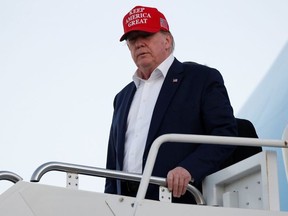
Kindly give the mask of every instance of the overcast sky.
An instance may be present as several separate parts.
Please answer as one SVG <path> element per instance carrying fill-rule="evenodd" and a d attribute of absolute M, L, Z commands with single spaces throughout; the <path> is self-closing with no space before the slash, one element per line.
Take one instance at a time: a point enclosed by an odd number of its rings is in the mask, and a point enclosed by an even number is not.
<path fill-rule="evenodd" d="M 165 14 L 176 42 L 175 57 L 181 61 L 193 61 L 217 68 L 223 75 L 236 116 L 242 105 L 269 69 L 288 40 L 287 13 L 288 1 L 284 0 L 220 0 L 216 1 L 210 0 L 169 1 L 165 0 L 145 1 L 118 1 L 106 0 L 101 2 L 92 0 L 51 0 L 47 1 L 25 0 L 0 0 L 0 139 L 1 151 L 0 170 L 13 171 L 28 181 L 36 168 L 45 162 L 58 161 L 100 167 L 105 167 L 107 142 L 112 114 L 112 104 L 115 94 L 130 81 L 135 69 L 125 42 L 120 43 L 119 39 L 122 34 L 122 18 L 132 8 L 137 5 L 155 6 Z M 103 181 L 91 184 L 89 179 L 84 179 L 81 186 L 103 191 Z M 51 173 L 46 180 L 55 181 L 55 174 Z"/>

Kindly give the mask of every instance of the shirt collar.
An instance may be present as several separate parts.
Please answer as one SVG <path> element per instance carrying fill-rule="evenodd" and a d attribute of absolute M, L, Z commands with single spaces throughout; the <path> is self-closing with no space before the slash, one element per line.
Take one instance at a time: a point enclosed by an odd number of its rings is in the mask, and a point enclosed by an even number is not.
<path fill-rule="evenodd" d="M 162 75 L 165 78 L 168 72 L 168 71 L 174 60 L 174 58 L 173 54 L 170 54 L 169 57 L 166 58 L 152 73 L 148 81 L 151 80 L 155 79 Z M 141 81 L 145 81 L 143 79 L 138 76 L 137 69 L 132 78 L 137 88 L 139 87 Z"/>

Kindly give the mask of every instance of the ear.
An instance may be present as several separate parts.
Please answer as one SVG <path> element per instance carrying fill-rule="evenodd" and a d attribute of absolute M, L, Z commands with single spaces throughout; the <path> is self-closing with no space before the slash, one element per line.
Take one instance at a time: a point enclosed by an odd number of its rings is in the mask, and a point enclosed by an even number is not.
<path fill-rule="evenodd" d="M 129 50 L 131 50 L 131 49 L 128 42 L 126 42 L 126 44 Z"/>
<path fill-rule="evenodd" d="M 172 46 L 172 42 L 173 40 L 171 35 L 169 34 L 165 34 L 165 47 L 166 49 L 170 49 Z"/>

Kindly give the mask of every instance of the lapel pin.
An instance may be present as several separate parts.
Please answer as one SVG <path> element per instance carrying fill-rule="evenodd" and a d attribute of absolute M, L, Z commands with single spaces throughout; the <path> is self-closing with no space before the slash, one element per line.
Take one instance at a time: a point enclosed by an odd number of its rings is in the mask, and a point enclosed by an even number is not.
<path fill-rule="evenodd" d="M 177 77 L 176 79 L 175 77 L 172 81 L 173 83 L 177 83 L 178 81 Z"/>

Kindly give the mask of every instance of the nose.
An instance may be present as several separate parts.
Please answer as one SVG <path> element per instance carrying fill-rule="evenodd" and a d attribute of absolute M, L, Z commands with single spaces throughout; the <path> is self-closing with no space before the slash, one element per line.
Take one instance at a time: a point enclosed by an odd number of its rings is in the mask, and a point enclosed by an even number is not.
<path fill-rule="evenodd" d="M 136 49 L 138 49 L 145 46 L 145 44 L 143 38 L 139 37 L 140 38 L 135 39 L 135 44 L 134 44 Z"/>

